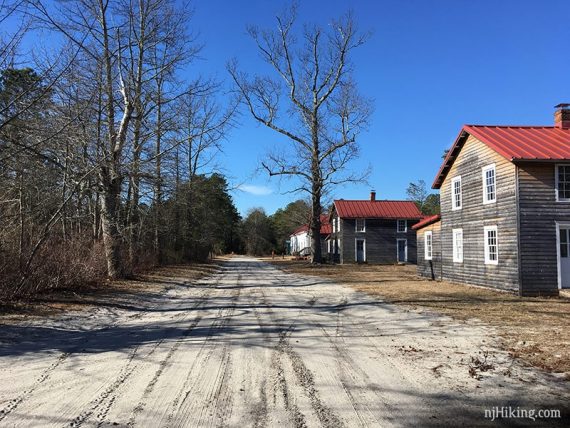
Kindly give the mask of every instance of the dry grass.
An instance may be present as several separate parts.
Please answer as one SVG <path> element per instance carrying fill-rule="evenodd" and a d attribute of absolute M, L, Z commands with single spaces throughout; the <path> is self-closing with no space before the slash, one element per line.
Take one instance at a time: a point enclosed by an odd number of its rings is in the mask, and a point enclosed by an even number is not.
<path fill-rule="evenodd" d="M 159 298 L 162 293 L 176 285 L 183 285 L 219 270 L 219 266 L 226 258 L 220 257 L 208 263 L 200 263 L 184 265 L 174 265 L 155 268 L 128 280 L 121 280 L 99 284 L 87 284 L 67 289 L 59 289 L 14 301 L 8 303 L 0 304 L 0 323 L 20 321 L 28 316 L 47 316 L 63 312 L 84 310 L 94 306 L 111 306 L 118 307 L 132 305 L 134 300 L 140 297 L 147 299 Z"/>
<path fill-rule="evenodd" d="M 379 296 L 389 302 L 416 308 L 429 309 L 461 320 L 478 319 L 494 327 L 500 335 L 507 350 L 513 355 L 533 365 L 550 371 L 565 373 L 570 379 L 570 299 L 566 297 L 554 298 L 523 298 L 513 294 L 446 282 L 427 281 L 415 276 L 415 266 L 327 265 L 313 267 L 305 261 L 297 261 L 277 259 L 272 262 L 286 271 L 329 278 L 342 283 L 348 284 L 358 290 Z"/>

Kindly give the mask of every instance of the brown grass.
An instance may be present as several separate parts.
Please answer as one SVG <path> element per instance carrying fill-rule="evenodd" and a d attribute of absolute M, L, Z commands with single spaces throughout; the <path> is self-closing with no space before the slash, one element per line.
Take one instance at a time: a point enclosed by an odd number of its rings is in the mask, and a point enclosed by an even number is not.
<path fill-rule="evenodd" d="M 129 280 L 119 280 L 100 284 L 92 283 L 80 285 L 76 285 L 72 288 L 51 290 L 32 297 L 28 297 L 6 303 L 0 305 L 0 323 L 20 321 L 28 316 L 46 316 L 69 311 L 79 311 L 95 306 L 113 306 L 117 307 L 133 305 L 134 300 L 140 297 L 147 299 L 159 298 L 167 289 L 177 285 L 183 285 L 191 281 L 216 272 L 225 258 L 221 257 L 206 263 L 199 263 L 183 265 L 173 265 L 154 268 Z"/>
<path fill-rule="evenodd" d="M 478 319 L 495 328 L 501 337 L 505 348 L 514 356 L 530 364 L 550 371 L 566 373 L 566 377 L 570 379 L 570 299 L 566 297 L 552 298 L 525 298 L 509 293 L 495 291 L 488 289 L 444 282 L 424 280 L 415 275 L 415 266 L 332 265 L 312 266 L 305 261 L 297 261 L 277 259 L 272 262 L 286 271 L 329 278 L 349 285 L 360 291 L 376 295 L 389 302 L 415 308 L 428 309 L 461 320 Z"/>

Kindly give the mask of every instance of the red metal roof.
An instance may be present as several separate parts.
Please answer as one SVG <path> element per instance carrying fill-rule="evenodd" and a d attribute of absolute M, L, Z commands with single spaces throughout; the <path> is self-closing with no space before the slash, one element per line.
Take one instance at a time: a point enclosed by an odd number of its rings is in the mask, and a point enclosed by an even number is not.
<path fill-rule="evenodd" d="M 309 227 L 309 226 L 305 224 L 295 229 L 291 235 L 291 236 L 303 233 L 308 231 Z"/>
<path fill-rule="evenodd" d="M 458 154 L 470 134 L 511 162 L 522 161 L 539 161 L 570 160 L 570 128 L 562 128 L 551 126 L 497 126 L 465 125 L 462 129 L 446 157 L 432 185 L 433 189 L 439 189 Z"/>
<path fill-rule="evenodd" d="M 332 226 L 329 222 L 329 215 L 327 214 L 321 214 L 320 218 L 321 222 L 320 234 L 323 235 L 329 235 L 332 231 Z M 309 226 L 310 225 L 306 224 L 301 226 L 294 230 L 291 236 L 303 233 L 308 231 L 309 230 Z"/>
<path fill-rule="evenodd" d="M 374 201 L 366 200 L 335 200 L 334 203 L 336 210 L 340 218 L 373 218 L 396 219 L 421 219 L 422 215 L 417 206 L 413 201 L 400 201 L 378 200 Z"/>
<path fill-rule="evenodd" d="M 440 220 L 441 216 L 438 214 L 436 215 L 435 215 L 423 218 L 421 221 L 412 226 L 412 230 L 417 230 L 427 226 L 436 222 Z"/>

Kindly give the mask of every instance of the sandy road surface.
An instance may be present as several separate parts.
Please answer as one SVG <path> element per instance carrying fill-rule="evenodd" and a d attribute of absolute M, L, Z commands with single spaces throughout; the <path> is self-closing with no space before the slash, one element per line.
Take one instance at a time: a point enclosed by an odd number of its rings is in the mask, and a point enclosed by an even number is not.
<path fill-rule="evenodd" d="M 170 426 L 215 426 L 296 427 L 485 425 L 484 408 L 503 406 L 526 408 L 559 408 L 568 401 L 568 383 L 554 380 L 534 370 L 520 367 L 494 346 L 491 330 L 481 326 L 458 324 L 449 319 L 409 311 L 383 303 L 345 287 L 282 272 L 254 259 L 232 258 L 218 274 L 186 286 L 176 285 L 157 302 L 137 301 L 110 311 L 91 311 L 82 315 L 0 327 L 0 426 Z M 477 380 L 469 375 L 470 358 L 485 354 L 492 367 Z M 504 424 L 521 423 L 529 420 L 506 420 Z"/>

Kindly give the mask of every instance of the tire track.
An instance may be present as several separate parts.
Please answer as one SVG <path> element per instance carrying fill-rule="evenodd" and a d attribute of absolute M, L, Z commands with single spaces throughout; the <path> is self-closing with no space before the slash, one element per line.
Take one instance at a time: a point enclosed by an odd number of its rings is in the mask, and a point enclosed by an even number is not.
<path fill-rule="evenodd" d="M 155 352 L 169 337 L 163 337 L 151 346 L 151 350 L 140 359 L 143 363 L 139 362 L 133 365 L 132 364 L 140 346 L 135 347 L 131 352 L 127 361 L 113 382 L 112 382 L 94 399 L 88 405 L 88 409 L 82 412 L 67 426 L 75 428 L 79 427 L 95 413 L 99 411 L 96 415 L 97 419 L 96 426 L 101 427 L 106 421 L 107 415 L 113 406 L 117 397 L 117 392 L 137 370 L 144 365 L 144 361 L 151 357 Z M 158 378 L 173 355 L 181 344 L 201 320 L 201 316 L 197 315 L 191 323 L 184 331 L 179 339 L 177 339 L 164 358 L 160 363 Z M 209 290 L 204 290 L 198 297 L 196 302 L 189 310 L 182 313 L 177 313 L 171 316 L 171 321 L 185 321 L 194 310 L 198 309 L 208 300 Z M 176 310 L 185 305 L 186 301 L 180 301 L 170 310 Z M 145 311 L 142 315 L 148 315 L 151 311 Z M 159 305 L 158 304 L 152 309 L 156 309 Z"/>
<path fill-rule="evenodd" d="M 135 347 L 131 352 L 127 361 L 114 381 L 109 384 L 97 397 L 88 404 L 88 409 L 84 411 L 74 419 L 68 426 L 74 428 L 79 427 L 98 410 L 101 410 L 97 415 L 98 421 L 96 426 L 101 426 L 105 421 L 107 415 L 115 401 L 117 392 L 122 385 L 140 368 L 144 365 L 144 361 L 151 357 L 155 352 L 167 339 L 167 337 L 163 337 L 155 343 L 147 353 L 139 358 L 143 363 L 139 362 L 133 365 L 134 359 L 138 352 L 140 346 Z M 180 338 L 174 343 L 165 357 L 160 363 L 161 368 L 165 366 L 181 344 L 186 338 L 201 319 L 201 316 L 196 316 L 185 330 Z M 172 317 L 173 319 L 180 318 L 184 321 L 189 316 L 186 314 L 177 314 Z M 202 303 L 198 302 L 191 310 L 195 309 Z M 105 405 L 106 400 L 110 401 Z"/>
<path fill-rule="evenodd" d="M 202 426 L 208 415 L 208 411 L 213 407 L 215 410 L 216 426 L 225 426 L 227 418 L 231 417 L 233 406 L 233 398 L 228 386 L 232 375 L 232 364 L 230 348 L 231 339 L 224 343 L 221 351 L 220 362 L 216 376 L 212 383 L 213 387 L 207 396 L 206 401 L 206 405 L 201 408 L 197 421 L 197 426 Z M 242 277 L 240 273 L 237 278 L 235 291 L 232 291 L 232 297 L 229 306 L 225 310 L 222 320 L 215 328 L 210 329 L 210 333 L 218 330 L 221 334 L 224 328 L 230 323 L 235 313 L 242 289 L 239 285 Z M 191 389 L 185 393 L 185 400 L 191 396 Z M 210 350 L 210 354 L 214 352 L 215 346 Z M 210 334 L 208 340 L 213 336 Z"/>
<path fill-rule="evenodd" d="M 199 384 L 203 382 L 205 378 L 212 375 L 203 369 L 207 366 L 216 351 L 216 344 L 210 346 L 214 337 L 215 333 L 226 327 L 235 311 L 241 291 L 239 288 L 232 292 L 231 299 L 228 305 L 219 307 L 213 321 L 210 325 L 206 336 L 201 344 L 200 349 L 196 355 L 192 364 L 188 371 L 185 379 L 170 406 L 171 410 L 166 417 L 166 425 L 170 426 L 176 417 L 183 421 L 185 421 L 194 402 L 189 401 L 194 388 Z M 222 349 L 221 358 L 221 365 L 224 371 L 231 371 L 231 362 L 229 358 L 228 344 L 226 343 Z M 196 367 L 201 367 L 197 376 L 195 374 Z M 216 288 L 223 290 L 223 287 L 219 288 L 219 281 Z M 208 347 L 207 353 L 203 354 Z M 188 387 L 191 381 L 192 385 Z"/>
<path fill-rule="evenodd" d="M 24 401 L 35 392 L 35 390 L 48 380 L 54 370 L 55 371 L 71 354 L 71 352 L 64 352 L 57 357 L 56 361 L 53 363 L 43 371 L 30 388 L 29 388 L 23 392 L 17 397 L 9 401 L 9 402 L 0 412 L 0 422 L 5 418 L 12 412 Z"/>
<path fill-rule="evenodd" d="M 9 402 L 4 408 L 0 410 L 0 423 L 30 397 L 41 386 L 49 380 L 53 372 L 65 362 L 73 355 L 78 353 L 82 349 L 84 349 L 86 344 L 90 343 L 95 339 L 94 337 L 98 331 L 106 331 L 111 330 L 119 326 L 123 320 L 114 312 L 115 317 L 115 321 L 108 325 L 99 329 L 87 330 L 84 334 L 90 334 L 80 345 L 72 346 L 70 350 L 65 352 L 60 353 L 56 360 L 45 369 L 31 386 Z M 128 318 L 140 319 L 150 314 L 160 306 L 162 302 L 159 302 L 154 305 L 149 306 L 138 313 L 128 316 Z"/>
<path fill-rule="evenodd" d="M 137 353 L 138 346 L 134 351 L 132 356 L 123 368 L 126 372 L 121 372 L 115 381 L 102 393 L 97 398 L 91 402 L 92 408 L 86 411 L 76 418 L 80 421 L 78 425 L 72 425 L 74 428 L 79 426 L 93 414 L 97 410 L 102 409 L 97 415 L 97 427 L 101 426 L 106 422 L 106 418 L 116 399 L 117 392 L 136 371 L 144 366 L 144 361 L 151 357 L 155 352 L 169 337 L 163 337 L 157 341 L 148 353 L 141 358 L 142 363 L 138 363 L 129 370 L 128 368 Z M 180 337 L 176 340 L 167 353 L 163 360 L 160 361 L 158 368 L 146 389 L 152 390 L 158 379 L 179 347 L 187 338 L 202 319 L 202 315 L 197 315 L 185 329 Z M 199 295 L 198 300 L 188 311 L 172 315 L 171 321 L 184 322 L 190 315 L 193 311 L 197 310 L 207 302 L 209 295 L 209 291 L 205 290 Z M 176 309 L 184 306 L 185 302 L 183 301 L 178 304 Z M 107 398 L 109 403 L 104 405 Z M 140 403 L 135 408 L 139 407 Z"/>
<path fill-rule="evenodd" d="M 286 380 L 282 363 L 282 356 L 286 356 L 292 365 L 296 380 L 309 400 L 312 408 L 319 421 L 323 426 L 337 428 L 345 425 L 332 409 L 323 403 L 316 388 L 313 374 L 303 361 L 301 356 L 290 346 L 289 337 L 294 329 L 294 325 L 301 314 L 301 310 L 286 328 L 276 320 L 274 312 L 269 307 L 265 293 L 260 289 L 263 302 L 267 309 L 267 313 L 274 324 L 280 326 L 279 341 L 275 350 L 277 354 L 273 366 L 276 367 L 277 375 L 277 382 L 285 403 L 286 407 L 289 407 L 292 419 L 296 427 L 303 427 L 307 425 L 304 417 L 296 405 L 289 403 L 289 396 L 290 392 Z M 258 317 L 258 322 L 262 318 Z"/>

